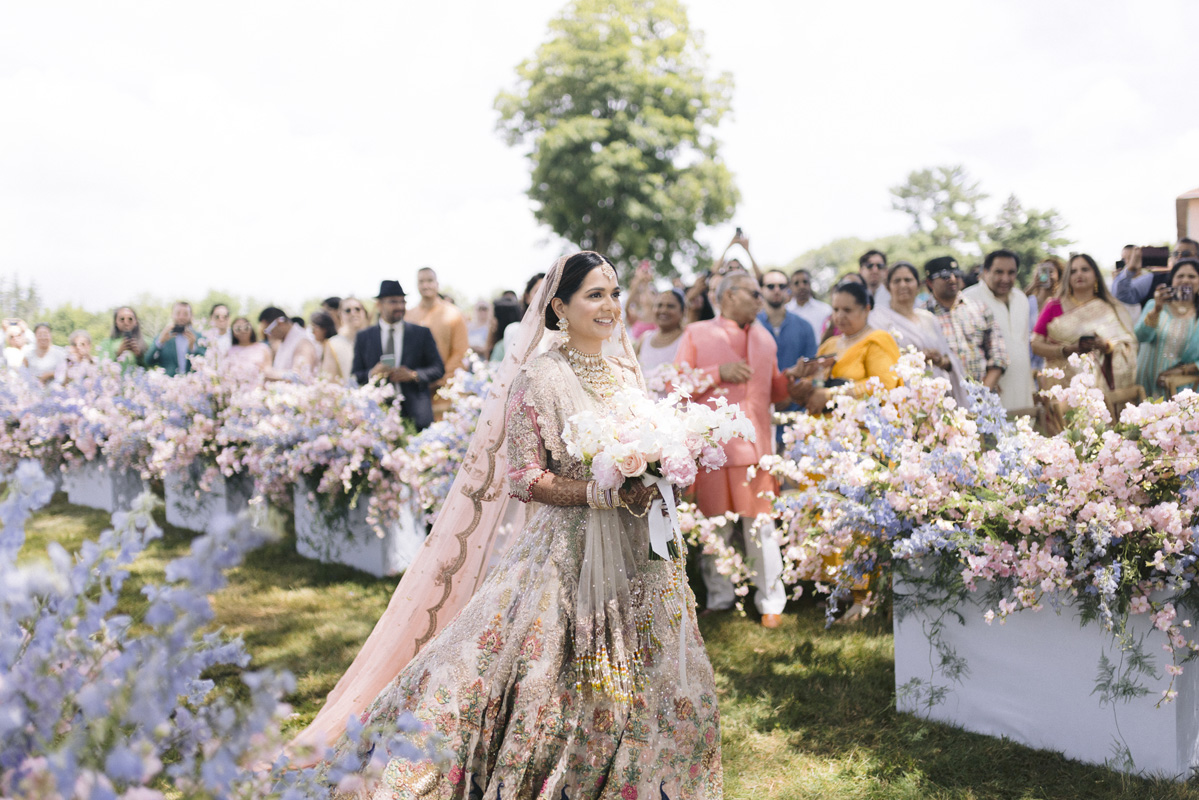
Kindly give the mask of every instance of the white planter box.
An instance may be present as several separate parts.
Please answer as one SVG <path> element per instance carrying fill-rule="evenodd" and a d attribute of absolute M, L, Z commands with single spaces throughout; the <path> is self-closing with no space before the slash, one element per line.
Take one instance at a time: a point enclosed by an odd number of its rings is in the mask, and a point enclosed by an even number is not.
<path fill-rule="evenodd" d="M 113 470 L 106 465 L 93 461 L 80 464 L 69 469 L 63 476 L 63 490 L 67 492 L 68 503 L 98 509 L 110 513 L 131 508 L 133 500 L 149 488 L 136 470 Z"/>
<path fill-rule="evenodd" d="M 965 660 L 968 673 L 955 682 L 932 669 L 939 661 L 923 627 L 938 614 L 936 607 L 894 618 L 897 709 L 947 723 L 975 732 L 1011 739 L 1036 748 L 1055 751 L 1082 761 L 1126 770 L 1117 750 L 1127 744 L 1133 761 L 1132 772 L 1184 780 L 1199 763 L 1199 661 L 1187 665 L 1172 687 L 1179 693 L 1173 703 L 1154 708 L 1167 686 L 1165 635 L 1151 626 L 1147 615 L 1132 616 L 1130 626 L 1135 637 L 1144 636 L 1143 649 L 1153 661 L 1157 676 L 1136 674 L 1137 682 L 1148 689 L 1148 695 L 1102 705 L 1095 689 L 1102 653 L 1115 663 L 1121 662 L 1119 644 L 1098 624 L 1079 625 L 1078 611 L 1070 606 L 1059 614 L 1048 607 L 1039 612 L 1025 610 L 1010 615 L 1002 626 L 997 620 L 988 626 L 982 616 L 986 609 L 970 604 L 958 609 L 965 622 L 947 614 L 940 639 Z M 949 689 L 944 699 L 929 706 L 923 698 L 907 696 L 899 689 L 914 678 Z M 909 585 L 896 575 L 895 593 L 908 593 Z"/>
<path fill-rule="evenodd" d="M 301 481 L 294 489 L 294 517 L 297 551 L 300 555 L 326 563 L 336 563 L 350 566 L 379 577 L 400 574 L 409 566 L 424 541 L 426 534 L 423 519 L 411 496 L 402 504 L 400 518 L 381 536 L 365 521 L 368 495 L 361 496 L 355 508 L 337 515 L 324 513 L 315 501 L 309 499 L 306 485 Z"/>
<path fill-rule="evenodd" d="M 253 481 L 248 475 L 238 475 L 233 478 L 217 477 L 208 491 L 201 491 L 199 479 L 204 470 L 199 465 L 193 464 L 190 470 L 169 472 L 164 478 L 164 495 L 166 511 L 166 521 L 173 526 L 204 533 L 212 533 L 215 522 L 222 516 L 235 516 L 251 510 L 250 502 L 253 496 Z M 256 504 L 254 511 L 261 511 Z"/>

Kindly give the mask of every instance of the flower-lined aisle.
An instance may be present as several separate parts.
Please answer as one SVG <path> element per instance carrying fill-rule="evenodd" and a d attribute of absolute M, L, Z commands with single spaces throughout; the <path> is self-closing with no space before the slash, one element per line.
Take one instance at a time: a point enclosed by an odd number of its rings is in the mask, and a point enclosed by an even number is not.
<path fill-rule="evenodd" d="M 909 354 L 898 365 L 904 385 L 857 399 L 842 394 L 826 417 L 801 414 L 784 426 L 785 453 L 762 460 L 787 488 L 773 506 L 784 539 L 785 582 L 797 588 L 806 580 L 830 595 L 829 614 L 836 614 L 854 586 L 871 585 L 866 604 L 877 601 L 896 564 L 935 555 L 942 566 L 942 590 L 967 593 L 984 580 L 995 597 L 986 614 L 1000 621 L 1014 610 L 1076 600 L 1110 626 L 1132 614 L 1150 613 L 1156 626 L 1171 634 L 1180 658 L 1191 650 L 1174 602 L 1155 600 L 1155 593 L 1185 594 L 1192 587 L 1198 551 L 1194 536 L 1199 470 L 1199 396 L 1186 391 L 1172 400 L 1127 407 L 1114 421 L 1091 377 L 1084 375 L 1054 393 L 1072 408 L 1065 433 L 1048 438 L 1033 431 L 1026 420 L 1011 424 L 991 393 L 976 391 L 965 409 L 944 393 L 944 381 L 927 376 L 919 354 Z M 331 511 L 369 495 L 370 519 L 378 526 L 395 519 L 397 500 L 411 490 L 431 518 L 439 509 L 461 462 L 490 387 L 489 365 L 472 358 L 446 388 L 453 410 L 419 435 L 409 435 L 386 387 L 347 388 L 332 382 L 251 384 L 202 362 L 196 371 L 174 379 L 153 371 L 122 375 L 117 369 L 100 369 L 88 377 L 48 391 L 16 380 L 0 384 L 0 467 L 10 473 L 21 460 L 34 459 L 49 473 L 95 460 L 157 480 L 172 472 L 199 471 L 201 489 L 219 477 L 250 476 L 257 492 L 285 506 L 298 480 Z M 704 518 L 684 503 L 679 522 L 692 543 L 714 554 L 745 594 L 751 567 L 711 533 L 725 520 Z M 667 385 L 680 380 L 674 373 L 649 379 Z"/>
<path fill-rule="evenodd" d="M 1199 650 L 1179 612 L 1180 600 L 1193 606 L 1197 559 L 1196 510 L 1199 506 L 1199 395 L 1187 391 L 1168 401 L 1129 406 L 1114 421 L 1092 376 L 1081 375 L 1054 393 L 1070 407 L 1067 430 L 1052 438 L 1036 433 L 1026 418 L 1011 424 L 991 392 L 976 391 L 965 409 L 944 393 L 943 381 L 925 376 L 922 357 L 908 354 L 898 366 L 905 385 L 856 400 L 843 395 L 827 417 L 800 416 L 784 433 L 788 452 L 765 465 L 799 488 L 780 497 L 774 508 L 785 533 L 784 555 L 790 579 L 816 579 L 816 590 L 830 594 L 829 614 L 865 581 L 873 590 L 865 602 L 875 602 L 895 571 L 938 592 L 946 604 L 985 588 L 985 621 L 1002 623 L 1013 612 L 1074 604 L 1120 636 L 1132 615 L 1148 614 L 1154 626 L 1166 634 L 1173 675 Z"/>
<path fill-rule="evenodd" d="M 0 386 L 0 469 L 9 474 L 25 459 L 39 462 L 47 474 L 66 472 L 90 463 L 101 463 L 110 469 L 134 471 L 149 480 L 190 473 L 198 476 L 198 491 L 205 491 L 222 478 L 248 477 L 255 493 L 283 506 L 290 506 L 293 486 L 301 480 L 325 509 L 336 511 L 356 504 L 364 496 L 368 497 L 368 518 L 379 528 L 393 521 L 415 473 L 407 449 L 409 435 L 389 387 L 368 386 L 351 389 L 333 382 L 261 384 L 197 359 L 196 370 L 174 378 L 154 370 L 123 373 L 113 364 L 102 363 L 96 370 L 65 385 L 46 388 L 15 379 Z"/>

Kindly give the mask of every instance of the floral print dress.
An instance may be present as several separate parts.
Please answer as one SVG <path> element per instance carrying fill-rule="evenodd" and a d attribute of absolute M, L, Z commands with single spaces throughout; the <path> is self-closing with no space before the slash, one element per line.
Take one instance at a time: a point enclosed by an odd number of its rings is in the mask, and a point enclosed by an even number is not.
<path fill-rule="evenodd" d="M 510 547 L 460 614 L 404 668 L 361 717 L 365 723 L 412 713 L 442 740 L 442 748 L 452 755 L 447 767 L 393 760 L 370 796 L 376 800 L 408 797 L 571 800 L 670 800 L 718 798 L 722 795 L 719 718 L 713 674 L 696 621 L 694 599 L 686 585 L 682 561 L 649 560 L 648 524 L 622 508 L 619 528 L 636 557 L 630 593 L 641 637 L 636 688 L 618 699 L 583 679 L 573 652 L 574 615 L 588 514 L 602 513 L 588 508 L 538 505 Z M 593 408 L 607 401 L 577 380 L 562 354 L 552 351 L 533 360 L 514 381 L 508 403 L 509 478 L 512 496 L 528 503 L 533 485 L 548 472 L 568 478 L 590 479 L 586 466 L 569 455 L 560 435 L 569 416 L 581 410 L 570 398 L 583 396 Z M 623 386 L 637 385 L 632 365 L 623 359 L 607 360 Z M 564 381 L 572 381 L 584 391 L 563 391 Z"/>

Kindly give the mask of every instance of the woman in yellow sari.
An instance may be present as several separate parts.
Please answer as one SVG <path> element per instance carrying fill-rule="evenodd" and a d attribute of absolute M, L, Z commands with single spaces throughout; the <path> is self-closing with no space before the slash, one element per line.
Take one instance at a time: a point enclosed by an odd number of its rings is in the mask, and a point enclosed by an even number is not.
<path fill-rule="evenodd" d="M 864 286 L 851 282 L 843 282 L 835 287 L 831 300 L 833 309 L 831 324 L 840 332 L 822 342 L 817 352 L 817 358 L 835 358 L 825 387 L 816 388 L 806 402 L 806 407 L 813 413 L 824 407 L 830 398 L 832 386 L 850 384 L 852 393 L 857 397 L 870 392 L 869 378 L 877 378 L 887 390 L 899 386 L 900 380 L 894 369 L 898 362 L 900 353 L 897 343 L 889 333 L 871 327 L 868 323 L 872 300 Z"/>
<path fill-rule="evenodd" d="M 1060 384 L 1066 386 L 1077 372 L 1068 362 L 1069 355 L 1076 354 L 1090 355 L 1088 369 L 1095 370 L 1096 383 L 1112 403 L 1127 401 L 1136 395 L 1137 340 L 1132 322 L 1123 306 L 1110 295 L 1094 259 L 1086 254 L 1075 254 L 1069 261 L 1066 277 L 1059 295 L 1046 303 L 1033 329 L 1032 344 L 1033 353 L 1044 358 L 1046 367 L 1063 370 L 1064 379 L 1042 378 L 1041 389 Z M 1052 435 L 1062 429 L 1062 408 L 1052 402 L 1046 425 Z"/>
<path fill-rule="evenodd" d="M 832 310 L 831 324 L 840 332 L 821 343 L 816 358 L 835 358 L 825 386 L 813 389 L 804 404 L 810 413 L 817 413 L 828 404 L 834 385 L 848 385 L 855 396 L 865 395 L 872 390 L 871 378 L 875 378 L 888 390 L 900 385 L 900 378 L 894 370 L 900 358 L 899 348 L 891 334 L 871 327 L 868 322 L 872 301 L 864 285 L 845 281 L 836 287 L 831 298 Z M 868 597 L 869 579 L 863 576 L 852 588 L 854 604 L 837 620 L 839 624 L 855 622 L 867 614 L 867 607 L 863 602 Z M 844 560 L 841 551 L 823 556 L 824 570 L 830 574 L 839 569 Z"/>

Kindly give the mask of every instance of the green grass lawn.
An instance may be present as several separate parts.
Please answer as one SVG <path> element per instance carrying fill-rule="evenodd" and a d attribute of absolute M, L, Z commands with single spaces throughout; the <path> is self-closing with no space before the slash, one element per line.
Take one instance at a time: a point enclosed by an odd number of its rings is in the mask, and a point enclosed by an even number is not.
<path fill-rule="evenodd" d="M 1197 798 L 1199 788 L 1133 778 L 1004 741 L 973 734 L 894 711 L 893 637 L 885 620 L 868 619 L 856 628 L 824 630 L 822 612 L 808 599 L 791 606 L 781 628 L 767 632 L 751 619 L 730 613 L 703 618 L 701 624 L 715 670 L 721 701 L 725 796 L 731 800 L 797 800 L 801 798 L 856 798 L 886 800 L 929 798 L 1008 798 L 1022 800 L 1061 798 Z M 242 636 L 255 660 L 254 666 L 291 670 L 299 681 L 293 702 L 297 729 L 311 719 L 387 605 L 395 579 L 375 579 L 354 570 L 318 564 L 296 556 L 292 539 L 284 539 L 252 553 L 244 565 L 230 573 L 230 585 L 213 598 L 220 623 L 229 634 Z M 62 494 L 32 519 L 23 558 L 35 558 L 51 540 L 73 549 L 107 525 L 107 514 L 67 505 Z M 123 604 L 128 611 L 137 610 L 136 586 L 161 578 L 166 562 L 184 553 L 193 534 L 166 527 L 166 534 L 137 562 Z"/>

